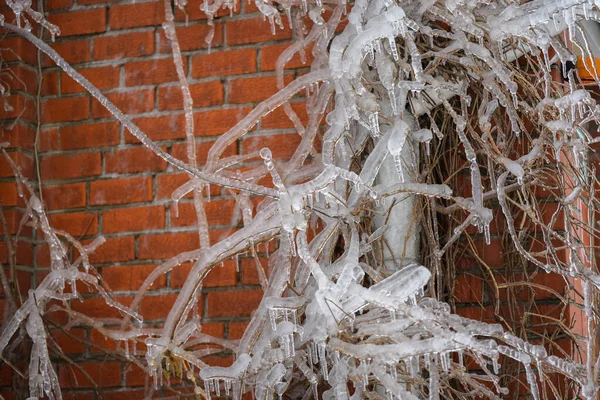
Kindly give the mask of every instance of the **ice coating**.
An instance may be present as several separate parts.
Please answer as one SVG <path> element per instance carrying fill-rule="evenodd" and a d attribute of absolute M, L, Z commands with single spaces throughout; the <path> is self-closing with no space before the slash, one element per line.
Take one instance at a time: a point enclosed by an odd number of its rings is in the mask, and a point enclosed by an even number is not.
<path fill-rule="evenodd" d="M 57 31 L 30 8 L 29 1 L 7 1 L 17 20 L 4 26 L 34 43 L 114 114 L 126 128 L 155 153 L 191 178 L 172 193 L 174 202 L 193 191 L 200 247 L 164 262 L 148 276 L 129 308 L 115 301 L 102 287 L 88 255 L 98 244 L 85 246 L 51 227 L 42 202 L 14 165 L 28 217 L 43 234 L 51 255 L 51 272 L 20 306 L 15 304 L 0 336 L 0 350 L 6 350 L 22 326 L 33 342 L 36 356 L 30 360 L 30 396 L 61 398 L 41 321 L 48 300 L 77 298 L 74 281 L 84 281 L 122 314 L 121 330 L 112 332 L 97 321 L 70 313 L 78 321 L 128 345 L 129 341 L 146 340 L 146 363 L 157 384 L 181 362 L 198 395 L 240 397 L 250 389 L 259 398 L 324 396 L 339 399 L 376 395 L 391 398 L 443 398 L 451 375 L 472 392 L 494 398 L 505 394 L 497 376 L 502 371 L 499 354 L 521 363 L 532 398 L 541 398 L 545 370 L 559 371 L 581 387 L 585 399 L 595 398 L 596 364 L 559 358 L 508 334 L 499 326 L 468 320 L 451 313 L 451 306 L 438 300 L 446 296 L 440 283 L 452 248 L 479 235 L 492 242 L 493 207 L 499 206 L 515 254 L 533 267 L 583 280 L 584 314 L 591 318 L 600 281 L 577 234 L 545 225 L 529 191 L 546 167 L 569 179 L 557 196 L 553 224 L 564 210 L 565 227 L 572 226 L 572 214 L 587 201 L 591 186 L 587 148 L 593 141 L 585 123 L 598 121 L 599 112 L 591 94 L 572 79 L 557 91 L 550 76 L 551 66 L 576 60 L 559 35 L 571 38 L 586 57 L 592 53 L 585 37 L 577 42 L 580 21 L 600 21 L 598 4 L 577 0 L 539 0 L 523 3 L 448 1 L 401 2 L 357 0 L 347 13 L 348 25 L 338 30 L 347 6 L 342 2 L 255 2 L 274 33 L 283 26 L 285 14 L 299 41 L 283 53 L 276 66 L 279 90 L 216 140 L 204 169 L 197 168 L 194 141 L 193 111 L 170 3 L 165 1 L 165 34 L 172 44 L 175 67 L 183 95 L 188 160 L 176 160 L 143 133 L 99 91 L 61 59 L 55 51 L 19 25 L 30 18 L 46 27 L 53 36 Z M 204 335 L 196 304 L 204 276 L 227 259 L 237 260 L 243 253 L 254 257 L 265 295 L 239 343 Z M 289 162 L 276 159 L 268 147 L 251 154 L 222 158 L 225 148 L 240 140 L 265 116 L 282 106 L 302 140 Z M 137 309 L 153 281 L 189 260 L 195 264 L 163 326 L 146 330 Z M 242 220 L 236 231 L 217 243 L 210 243 L 204 210 L 204 190 L 210 182 L 231 189 Z M 539 58 L 539 92 L 526 98 L 527 88 L 513 61 L 520 56 Z M 284 87 L 284 65 L 311 45 L 315 61 L 309 71 Z M 207 367 L 201 359 L 213 349 L 191 350 L 204 342 L 236 353 L 236 361 L 229 367 Z M 448 157 L 459 162 L 469 187 L 454 187 L 450 171 L 436 170 L 436 161 Z M 539 239 L 550 250 L 534 253 L 521 230 L 524 218 L 538 226 Z M 305 127 L 288 102 L 306 88 L 308 117 Z M 219 0 L 202 3 L 212 33 L 216 12 L 223 7 L 233 10 L 236 2 Z M 465 368 L 465 357 L 478 361 L 489 386 Z M 568 250 L 568 265 L 553 251 L 552 240 Z M 266 255 L 257 248 L 278 239 L 278 251 Z M 67 256 L 67 242 L 80 251 L 80 259 L 72 263 Z M 407 250 L 417 239 L 428 243 L 413 255 Z M 254 195 L 268 197 L 254 211 Z M 266 176 L 274 188 L 257 184 Z M 447 216 L 448 228 L 434 222 Z M 470 224 L 479 228 L 476 234 L 467 233 Z M 458 149 L 450 157 L 443 146 Z M 263 256 L 270 258 L 266 267 L 260 263 Z M 588 324 L 588 337 L 593 337 L 593 326 Z M 310 32 L 303 15 L 312 21 Z M 514 213 L 519 206 L 525 218 Z"/>

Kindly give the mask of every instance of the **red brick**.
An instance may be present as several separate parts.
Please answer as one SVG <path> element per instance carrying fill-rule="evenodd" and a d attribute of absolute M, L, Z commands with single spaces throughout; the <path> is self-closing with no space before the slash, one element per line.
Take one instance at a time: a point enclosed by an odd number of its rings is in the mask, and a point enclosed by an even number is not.
<path fill-rule="evenodd" d="M 194 107 L 206 107 L 223 104 L 224 94 L 223 84 L 219 81 L 212 81 L 193 84 L 189 85 L 191 95 Z M 179 85 L 160 86 L 158 93 L 158 110 L 183 110 L 183 102 L 181 89 Z"/>
<path fill-rule="evenodd" d="M 152 110 L 154 107 L 155 100 L 154 95 L 154 89 L 139 89 L 137 90 L 121 91 L 108 93 L 106 96 L 112 103 L 124 113 L 130 115 L 143 113 Z M 95 98 L 92 102 L 92 113 L 94 118 L 103 118 L 110 117 L 112 114 L 98 101 Z"/>
<path fill-rule="evenodd" d="M 88 118 L 90 113 L 89 100 L 88 96 L 78 96 L 76 97 L 60 98 L 47 100 L 42 103 L 42 110 L 41 117 L 43 123 L 53 123 L 82 120 Z"/>
<path fill-rule="evenodd" d="M 50 257 L 48 245 L 46 243 L 42 243 L 35 246 L 35 258 L 37 267 L 43 267 L 45 268 L 50 267 Z M 0 241 L 0 249 L 2 247 Z"/>
<path fill-rule="evenodd" d="M 195 134 L 197 136 L 208 136 L 219 135 L 224 133 L 231 128 L 248 114 L 252 110 L 249 108 L 230 108 L 226 109 L 218 109 L 207 111 L 198 112 L 194 114 Z"/>
<path fill-rule="evenodd" d="M 25 38 L 18 36 L 11 37 L 6 37 L 2 39 L 2 49 L 11 49 L 14 51 L 2 51 L 2 57 L 4 62 L 18 61 L 22 61 L 32 66 L 37 65 L 37 50 L 35 46 Z"/>
<path fill-rule="evenodd" d="M 139 289 L 144 281 L 157 266 L 154 264 L 146 264 L 142 265 L 133 265 L 113 266 L 102 268 L 102 280 L 107 283 L 110 288 L 115 291 L 135 291 Z M 164 287 L 166 283 L 165 275 L 161 275 L 150 288 L 155 289 Z"/>
<path fill-rule="evenodd" d="M 139 147 L 134 147 L 121 150 L 114 150 L 105 155 L 105 168 L 107 173 L 136 173 L 140 172 L 165 170 L 167 166 L 167 162 L 160 158 L 151 150 L 145 147 L 141 146 Z"/>
<path fill-rule="evenodd" d="M 54 214 L 48 215 L 49 222 L 52 227 L 56 229 L 65 231 L 76 238 L 83 236 L 93 235 L 98 232 L 98 215 L 94 213 L 80 212 L 73 212 L 75 213 Z"/>
<path fill-rule="evenodd" d="M 466 274 L 462 275 L 457 275 L 454 282 L 454 297 L 456 302 L 461 303 L 476 303 L 480 304 L 483 303 L 483 283 L 481 278 L 470 274 Z"/>
<path fill-rule="evenodd" d="M 261 46 L 260 51 L 260 63 L 262 71 L 270 71 L 276 69 L 276 63 L 278 58 L 286 49 L 290 47 L 292 43 L 287 43 L 283 44 L 279 44 L 270 46 Z M 313 59 L 311 48 L 306 48 L 305 50 L 306 59 L 306 63 L 303 63 L 300 56 L 300 53 L 296 53 L 283 67 L 287 69 L 307 67 L 311 65 Z"/>
<path fill-rule="evenodd" d="M 191 178 L 185 173 L 177 173 L 173 174 L 162 174 L 157 177 L 157 199 L 170 199 L 173 191 L 185 183 Z M 193 196 L 189 193 L 185 198 L 190 198 Z M 173 216 L 173 211 L 171 213 Z"/>
<path fill-rule="evenodd" d="M 121 372 L 120 363 L 116 362 L 97 362 L 95 363 L 77 363 L 76 365 L 84 370 L 93 381 L 91 381 L 76 367 L 72 367 L 67 364 L 62 365 L 59 369 L 59 377 L 61 388 L 92 388 L 99 384 L 101 388 L 119 386 L 121 383 Z"/>
<path fill-rule="evenodd" d="M 8 232 L 11 236 L 15 234 L 19 226 L 21 220 L 24 213 L 22 210 L 14 209 L 4 209 L 3 212 L 8 228 Z M 5 235 L 4 234 L 3 228 L 0 228 L 1 235 Z M 25 229 L 28 227 L 24 227 L 21 229 Z M 23 235 L 23 233 L 20 234 Z M 1 288 L 0 291 L 1 294 Z"/>
<path fill-rule="evenodd" d="M 37 73 L 34 69 L 30 67 L 25 64 L 11 66 L 10 70 L 13 77 L 11 85 L 14 86 L 10 89 L 15 90 L 22 90 L 30 94 L 35 95 L 37 92 Z"/>
<path fill-rule="evenodd" d="M 94 39 L 94 47 L 93 56 L 95 60 L 104 60 L 117 58 L 136 57 L 145 56 L 153 54 L 155 49 L 154 40 L 154 30 L 141 32 L 125 33 L 117 35 L 104 36 L 98 37 Z"/>
<path fill-rule="evenodd" d="M 262 290 L 226 290 L 228 291 L 209 292 L 207 296 L 208 310 L 208 317 L 246 316 L 250 316 L 253 311 L 257 308 L 262 298 L 263 294 Z"/>
<path fill-rule="evenodd" d="M 241 258 L 240 262 L 242 274 L 242 284 L 260 284 L 259 274 L 258 274 L 256 262 L 252 256 L 248 258 Z M 268 275 L 268 259 L 263 258 L 259 258 L 264 272 L 267 277 Z"/>
<path fill-rule="evenodd" d="M 167 115 L 134 118 L 133 121 L 149 138 L 155 141 L 177 139 L 181 139 L 185 138 L 185 123 L 183 113 L 172 114 L 172 113 Z M 126 143 L 139 143 L 138 139 L 128 133 L 125 137 Z"/>
<path fill-rule="evenodd" d="M 33 121 L 35 118 L 35 111 L 36 107 L 33 98 L 25 95 L 24 93 L 20 93 L 14 92 L 3 98 L 2 105 L 6 104 L 13 108 L 5 109 L 4 107 L 0 108 L 1 112 L 0 116 L 4 119 L 21 119 L 25 121 Z"/>
<path fill-rule="evenodd" d="M 44 72 L 43 75 L 41 92 L 42 96 L 58 95 L 59 91 L 59 71 L 51 71 L 47 72 Z"/>
<path fill-rule="evenodd" d="M 17 147 L 21 149 L 33 151 L 33 143 L 34 143 L 36 134 L 34 129 L 32 127 L 20 122 L 17 122 L 13 129 L 11 130 L 4 129 L 0 136 L 4 142 L 9 142 L 11 146 Z M 44 132 L 42 130 L 42 135 Z"/>
<path fill-rule="evenodd" d="M 164 13 L 164 2 L 153 2 L 117 5 L 110 8 L 110 26 L 112 30 L 146 26 L 152 26 L 159 25 L 165 20 Z"/>
<path fill-rule="evenodd" d="M 294 124 L 287 115 L 283 107 L 279 107 L 272 112 L 264 116 L 261 121 L 261 127 L 264 129 L 281 129 L 294 128 Z M 308 117 L 306 107 L 306 103 L 302 101 L 303 102 L 296 102 L 290 103 L 293 111 L 294 111 L 305 127 L 308 122 Z"/>
<path fill-rule="evenodd" d="M 71 184 L 67 184 L 54 186 L 45 186 L 42 190 L 44 201 L 47 209 L 53 210 L 82 207 L 86 205 L 86 188 L 85 183 L 75 183 Z"/>
<path fill-rule="evenodd" d="M 302 138 L 296 133 L 292 134 L 265 135 L 244 137 L 242 140 L 242 154 L 248 154 L 260 151 L 260 149 L 266 147 L 271 150 L 274 159 L 279 159 L 286 160 L 291 158 L 300 142 Z"/>
<path fill-rule="evenodd" d="M 61 154 L 43 157 L 41 163 L 42 178 L 50 180 L 57 179 L 68 179 L 86 177 L 101 175 L 101 157 L 100 153 L 94 152 L 84 152 L 86 153 L 68 154 Z"/>
<path fill-rule="evenodd" d="M 82 75 L 99 90 L 105 90 L 114 88 L 119 86 L 120 72 L 120 67 L 110 66 L 102 66 L 100 67 L 81 68 L 76 70 Z M 65 73 L 61 71 L 61 86 L 62 94 L 86 92 L 84 88 Z"/>
<path fill-rule="evenodd" d="M 116 351 L 119 347 L 123 349 L 123 342 L 112 339 L 106 336 L 102 333 L 95 329 L 90 329 L 90 340 L 91 344 L 90 349 L 91 353 L 102 353 L 106 354 L 107 351 Z M 109 310 L 109 312 L 114 312 L 115 311 Z"/>
<path fill-rule="evenodd" d="M 242 78 L 231 80 L 229 81 L 227 101 L 230 103 L 238 104 L 243 103 L 255 103 L 265 100 L 278 92 L 275 76 L 262 76 L 264 77 Z M 292 81 L 293 77 L 287 74 L 284 78 L 286 84 Z"/>
<path fill-rule="evenodd" d="M 214 200 L 204 202 L 204 207 L 209 227 L 213 227 L 219 225 L 229 225 L 232 217 L 235 203 L 233 200 L 225 199 L 216 199 Z M 173 212 L 171 215 L 171 227 L 191 226 L 197 224 L 195 208 L 193 203 L 189 202 L 187 203 L 181 203 L 178 205 L 179 211 L 178 217 L 177 218 Z"/>
<path fill-rule="evenodd" d="M 506 301 L 515 298 L 522 301 L 528 301 L 533 297 L 536 301 L 551 300 L 556 300 L 557 296 L 553 293 L 555 292 L 563 296 L 568 289 L 563 278 L 554 273 L 545 273 L 540 270 L 536 273 L 525 276 L 521 274 L 514 274 L 509 276 L 510 281 L 506 280 L 507 276 L 499 273 L 494 277 L 500 287 L 499 294 L 501 301 Z M 532 286 L 533 283 L 537 286 Z"/>
<path fill-rule="evenodd" d="M 121 237 L 116 237 L 106 238 L 106 242 L 95 250 L 90 256 L 89 260 L 91 264 L 110 263 L 112 264 L 120 262 L 132 261 L 135 257 L 135 241 L 133 236 L 123 236 Z M 84 244 L 88 244 L 92 241 L 87 240 Z"/>
<path fill-rule="evenodd" d="M 15 390 L 11 388 L 6 388 L 8 389 L 3 389 L 0 393 L 3 397 L 4 399 L 9 400 L 14 400 L 16 399 L 15 394 Z M 10 369 L 10 367 L 5 364 L 4 363 L 2 372 L 3 374 L 6 369 Z"/>
<path fill-rule="evenodd" d="M 119 122 L 102 122 L 100 123 L 95 123 L 71 126 L 65 126 L 60 128 L 61 145 L 63 150 L 69 150 L 89 148 L 96 148 L 116 145 L 120 142 Z"/>
<path fill-rule="evenodd" d="M 157 181 L 157 199 L 171 199 L 172 192 L 185 183 L 189 181 L 189 176 L 185 173 L 177 173 L 173 174 L 163 174 L 158 176 Z M 212 197 L 221 194 L 221 188 L 217 185 L 210 185 L 210 193 Z M 171 216 L 174 216 L 174 204 L 171 202 Z M 193 194 L 189 193 L 183 198 L 193 198 Z M 206 196 L 206 191 L 204 191 L 204 195 Z"/>
<path fill-rule="evenodd" d="M 7 207 L 16 206 L 19 202 L 19 195 L 17 192 L 17 184 L 13 182 L 0 182 L 0 201 L 3 206 Z"/>
<path fill-rule="evenodd" d="M 207 159 L 209 150 L 213 146 L 215 142 L 214 140 L 200 142 L 196 146 L 196 157 L 198 165 L 202 165 L 205 164 Z M 177 158 L 181 160 L 187 160 L 187 143 L 184 142 L 180 143 L 175 143 L 172 148 L 172 155 Z M 228 146 L 222 154 L 221 158 L 237 155 L 237 143 L 233 143 L 229 146 Z"/>
<path fill-rule="evenodd" d="M 551 228 L 556 231 L 565 230 L 565 226 L 564 209 L 559 203 L 553 202 L 548 202 L 544 203 L 539 203 L 540 210 L 541 216 L 541 220 L 545 223 L 550 223 L 555 213 L 557 214 L 554 218 L 554 222 Z M 536 225 L 536 231 L 541 231 L 541 227 Z M 557 212 L 560 206 L 560 210 Z M 530 223 L 533 225 L 533 222 Z"/>
<path fill-rule="evenodd" d="M 13 386 L 13 378 L 15 374 L 13 368 L 12 368 L 5 363 L 4 362 L 1 368 L 0 366 L 0 387 L 8 387 Z M 0 302 L 0 306 L 2 306 L 2 310 L 4 310 L 4 300 L 3 300 L 1 301 Z"/>
<path fill-rule="evenodd" d="M 200 9 L 200 5 L 203 4 L 203 0 L 191 0 L 187 2 L 185 12 L 176 7 L 175 14 L 175 19 L 180 22 L 200 20 L 203 19 L 207 19 L 207 15 Z M 240 0 L 235 0 L 235 10 L 230 10 L 230 9 L 221 7 L 215 14 L 215 17 L 229 16 L 231 12 L 233 15 L 240 13 Z"/>
<path fill-rule="evenodd" d="M 147 382 L 148 376 L 147 372 L 140 368 L 134 364 L 129 364 L 125 369 L 125 377 L 128 388 L 138 386 L 144 386 Z M 129 400 L 137 398 L 144 398 L 146 393 L 142 392 L 139 396 L 119 397 L 114 397 L 110 400 Z"/>
<path fill-rule="evenodd" d="M 178 296 L 177 294 L 162 294 L 157 296 L 145 296 L 140 304 L 139 311 L 145 321 L 149 321 L 161 319 L 165 319 L 173 306 Z M 202 306 L 198 309 L 202 310 Z"/>
<path fill-rule="evenodd" d="M 75 40 L 68 40 L 52 43 L 51 47 L 58 52 L 65 61 L 72 65 L 87 62 L 91 60 L 91 39 L 77 39 Z M 55 64 L 48 56 L 44 56 L 43 66 L 54 66 Z"/>
<path fill-rule="evenodd" d="M 224 335 L 225 327 L 223 323 L 217 322 L 206 322 L 202 324 L 202 332 L 215 337 L 224 337 Z"/>
<path fill-rule="evenodd" d="M 235 286 L 237 279 L 237 274 L 235 262 L 232 260 L 228 260 L 222 264 L 224 265 L 216 265 L 206 276 L 201 283 L 203 287 Z M 181 288 L 187 278 L 192 267 L 192 263 L 187 263 L 174 269 L 171 273 L 171 288 Z"/>
<path fill-rule="evenodd" d="M 8 157 L 18 166 L 25 177 L 29 178 L 33 178 L 33 159 L 30 155 L 23 153 L 19 151 L 7 151 Z M 0 155 L 0 177 L 13 177 L 15 174 L 14 170 L 5 156 L 6 155 Z"/>
<path fill-rule="evenodd" d="M 64 391 L 63 394 L 63 400 L 93 400 L 95 399 L 93 391 L 85 391 L 78 390 L 74 391 Z"/>
<path fill-rule="evenodd" d="M 197 79 L 215 76 L 235 75 L 252 73 L 257 71 L 256 60 L 256 49 L 240 49 L 230 51 L 212 52 L 208 54 L 197 55 L 192 57 L 192 77 Z"/>
<path fill-rule="evenodd" d="M 124 67 L 125 75 L 125 86 L 136 86 L 178 81 L 176 70 L 172 58 L 166 58 L 137 61 L 133 61 L 126 63 Z"/>
<path fill-rule="evenodd" d="M 65 13 L 53 14 L 48 17 L 48 21 L 60 27 L 60 37 L 98 33 L 104 32 L 106 29 L 106 8 L 95 8 L 75 11 L 71 10 Z"/>
<path fill-rule="evenodd" d="M 103 227 L 103 234 L 121 232 L 138 231 L 154 229 L 162 229 L 165 225 L 165 210 L 163 206 L 150 206 L 144 207 L 122 208 L 104 211 L 102 215 Z"/>
<path fill-rule="evenodd" d="M 119 386 L 121 382 L 121 372 L 120 363 L 116 362 L 96 362 L 76 363 L 77 367 L 72 367 L 67 364 L 61 365 L 59 369 L 59 377 L 61 388 L 92 388 L 98 385 L 103 388 L 114 387 Z M 92 380 L 91 382 L 78 368 L 82 368 Z M 79 391 L 74 398 L 79 399 Z M 84 392 L 82 398 L 87 399 L 86 395 Z"/>
<path fill-rule="evenodd" d="M 77 0 L 77 4 L 80 5 L 93 5 L 102 3 L 106 3 L 111 4 L 116 3 L 120 0 Z"/>
<path fill-rule="evenodd" d="M 241 339 L 248 325 L 248 322 L 230 322 L 229 325 L 228 335 L 228 339 L 234 340 Z"/>
<path fill-rule="evenodd" d="M 187 251 L 195 250 L 199 248 L 199 243 L 198 232 L 192 232 L 171 233 L 161 234 L 141 235 L 139 239 L 139 250 L 138 259 L 163 259 L 172 257 L 180 253 Z"/>
<path fill-rule="evenodd" d="M 33 246 L 30 242 L 26 242 L 22 240 L 19 240 L 15 249 L 16 257 L 16 264 L 27 266 L 33 265 Z M 23 278 L 31 275 L 27 272 L 23 271 L 18 273 L 17 281 L 22 293 L 26 293 L 31 288 L 30 279 L 23 279 Z M 2 241 L 0 244 L 0 262 L 7 266 L 8 262 L 8 251 L 6 246 L 6 242 Z"/>
<path fill-rule="evenodd" d="M 50 151 L 59 150 L 59 139 L 58 128 L 47 128 L 41 130 L 39 138 L 39 151 L 43 152 Z"/>
<path fill-rule="evenodd" d="M 90 205 L 116 204 L 132 203 L 152 200 L 152 181 L 151 177 L 133 177 L 131 178 L 126 178 L 103 180 L 97 180 L 90 183 Z"/>
<path fill-rule="evenodd" d="M 479 259 L 485 263 L 489 267 L 499 267 L 503 265 L 505 261 L 504 254 L 504 249 L 498 239 L 492 238 L 490 245 L 486 245 L 485 240 L 477 240 L 473 242 L 473 247 L 477 252 Z M 471 257 L 463 256 L 457 262 L 457 268 L 475 268 L 481 262 Z"/>
<path fill-rule="evenodd" d="M 181 51 L 189 51 L 207 48 L 208 46 L 206 39 L 210 31 L 209 25 L 202 23 L 196 23 L 186 26 L 179 26 L 175 28 Z M 164 34 L 164 30 L 159 30 L 159 51 L 162 53 L 171 53 L 172 49 L 170 43 L 166 38 Z M 222 23 L 215 23 L 215 27 L 214 36 L 211 42 L 211 48 L 216 48 L 222 44 Z"/>
<path fill-rule="evenodd" d="M 73 0 L 54 0 L 50 2 L 46 2 L 45 7 L 47 12 L 48 11 L 53 11 L 61 9 L 70 8 L 73 4 Z"/>
<path fill-rule="evenodd" d="M 226 25 L 226 43 L 229 45 L 236 45 L 271 41 L 275 40 L 290 39 L 292 35 L 289 25 L 285 24 L 284 29 L 276 28 L 275 36 L 272 33 L 271 26 L 267 21 L 263 21 L 262 17 L 255 18 L 242 20 L 228 21 Z"/>
<path fill-rule="evenodd" d="M 65 332 L 61 330 L 51 330 L 51 335 L 54 339 L 58 345 L 65 354 L 79 354 L 84 352 L 86 347 L 81 339 L 85 339 L 85 329 L 80 329 L 75 328 L 67 330 L 69 332 Z"/>

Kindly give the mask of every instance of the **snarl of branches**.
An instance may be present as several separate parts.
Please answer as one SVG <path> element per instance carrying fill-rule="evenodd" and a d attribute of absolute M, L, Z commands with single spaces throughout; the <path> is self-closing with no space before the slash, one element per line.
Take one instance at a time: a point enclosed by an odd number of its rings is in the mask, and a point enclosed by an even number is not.
<path fill-rule="evenodd" d="M 170 2 L 166 1 L 163 27 L 172 47 L 186 112 L 187 160 L 175 159 L 150 140 L 135 124 L 47 45 L 25 29 L 32 21 L 43 25 L 54 35 L 59 31 L 22 1 L 7 1 L 17 20 L 4 26 L 34 43 L 113 114 L 131 134 L 170 164 L 189 175 L 189 181 L 172 193 L 174 202 L 193 191 L 201 248 L 169 259 L 150 273 L 131 305 L 118 304 L 99 280 L 87 256 L 103 239 L 86 246 L 50 226 L 37 193 L 14 166 L 27 201 L 27 219 L 43 233 L 51 251 L 51 274 L 21 302 L 9 301 L 9 316 L 0 337 L 0 352 L 6 356 L 25 335 L 34 343 L 29 362 L 30 397 L 62 397 L 49 354 L 43 316 L 52 311 L 68 312 L 72 325 L 88 325 L 127 346 L 143 340 L 146 346 L 145 365 L 156 386 L 172 374 L 192 384 L 196 396 L 229 395 L 236 399 L 251 389 L 258 398 L 379 398 L 418 399 L 502 397 L 510 393 L 504 374 L 523 378 L 534 400 L 569 396 L 553 377 L 561 374 L 587 400 L 596 397 L 600 369 L 595 332 L 599 283 L 595 255 L 596 177 L 589 155 L 595 139 L 588 130 L 600 117 L 588 85 L 565 67 L 581 55 L 590 76 L 598 78 L 581 21 L 599 20 L 597 4 L 583 0 L 518 2 L 433 0 L 429 1 L 281 2 L 256 2 L 275 30 L 287 22 L 303 35 L 277 61 L 279 89 L 215 142 L 202 169 L 196 163 L 191 95 L 187 85 Z M 555 294 L 566 309 L 578 302 L 587 319 L 586 332 L 575 332 L 559 322 L 561 334 L 578 339 L 583 356 L 548 355 L 552 335 L 539 336 L 526 325 L 491 325 L 458 316 L 444 300 L 452 290 L 456 267 L 466 252 L 480 261 L 480 243 L 502 242 L 510 272 L 521 280 L 496 281 L 499 272 L 479 262 L 495 296 L 494 307 L 501 309 L 500 290 L 545 290 L 532 279 L 537 274 L 555 274 L 570 290 Z M 256 257 L 259 245 L 277 239 L 280 246 L 270 257 L 268 277 L 257 260 L 264 297 L 239 343 L 203 335 L 195 304 L 204 277 L 222 262 L 246 252 Z M 290 161 L 277 163 L 268 148 L 249 156 L 223 157 L 226 147 L 244 136 L 263 116 L 282 106 L 302 139 Z M 136 311 L 153 281 L 182 263 L 195 263 L 162 327 L 146 327 Z M 230 189 L 240 213 L 240 228 L 221 241 L 211 244 L 203 204 L 211 183 Z M 75 281 L 85 282 L 122 313 L 119 328 L 74 312 L 66 305 L 77 296 Z M 283 69 L 290 58 L 312 46 L 314 59 L 310 72 L 283 87 Z M 206 342 L 236 353 L 235 363 L 227 368 L 208 366 L 201 359 L 215 350 L 198 347 Z M 288 102 L 306 89 L 308 121 L 305 127 Z M 211 22 L 217 10 L 234 4 L 219 0 L 202 5 Z M 74 263 L 67 256 L 64 243 L 70 243 L 81 255 Z M 551 213 L 539 194 L 544 189 L 557 206 Z M 263 161 L 241 173 L 234 170 L 252 158 Z M 552 78 L 554 65 L 565 70 L 566 82 Z M 269 175 L 274 188 L 262 187 L 258 181 Z M 249 197 L 263 197 L 255 212 Z M 1 275 L 6 294 L 10 292 L 9 277 Z"/>

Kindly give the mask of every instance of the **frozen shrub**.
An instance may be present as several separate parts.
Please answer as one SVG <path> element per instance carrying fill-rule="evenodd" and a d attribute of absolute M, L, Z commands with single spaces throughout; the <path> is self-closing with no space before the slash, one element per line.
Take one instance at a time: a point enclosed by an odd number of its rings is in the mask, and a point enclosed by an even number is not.
<path fill-rule="evenodd" d="M 191 96 L 185 78 L 170 3 L 165 3 L 166 21 L 162 26 L 170 40 L 185 102 L 188 160 L 178 160 L 163 151 L 97 90 L 47 45 L 29 33 L 30 20 L 44 24 L 53 35 L 59 31 L 30 9 L 28 1 L 8 1 L 17 21 L 4 27 L 27 38 L 100 101 L 126 128 L 157 155 L 189 175 L 190 180 L 173 193 L 174 202 L 193 191 L 201 248 L 175 257 L 155 269 L 130 305 L 120 305 L 97 283 L 97 274 L 86 258 L 102 239 L 85 248 L 68 236 L 62 236 L 80 250 L 81 258 L 73 264 L 66 256 L 62 238 L 49 224 L 35 192 L 15 168 L 33 225 L 42 230 L 51 250 L 52 271 L 23 304 L 12 304 L 0 340 L 0 351 L 12 351 L 11 343 L 27 335 L 35 346 L 29 362 L 30 397 L 62 397 L 48 351 L 42 317 L 49 299 L 67 300 L 77 297 L 74 281 L 81 280 L 92 286 L 122 313 L 121 329 L 107 329 L 102 322 L 64 308 L 77 324 L 86 324 L 129 347 L 129 343 L 145 341 L 147 369 L 158 387 L 166 375 L 175 375 L 193 384 L 198 397 L 239 396 L 251 390 L 258 399 L 317 397 L 327 399 L 391 398 L 401 399 L 502 397 L 510 393 L 501 380 L 500 362 L 517 362 L 533 399 L 560 397 L 551 375 L 562 374 L 586 400 L 596 397 L 600 370 L 595 343 L 599 282 L 592 238 L 599 233 L 592 216 L 597 209 L 595 171 L 588 157 L 595 139 L 587 129 L 600 119 L 599 109 L 586 87 L 566 65 L 576 60 L 575 48 L 591 76 L 597 77 L 583 22 L 599 20 L 600 10 L 595 2 L 576 0 L 537 0 L 529 2 L 438 0 L 415 1 L 359 0 L 352 2 L 256 2 L 258 9 L 266 16 L 274 32 L 284 24 L 294 24 L 299 39 L 276 62 L 280 89 L 216 141 L 202 170 L 196 164 Z M 502 327 L 459 317 L 444 300 L 446 271 L 454 269 L 456 260 L 450 251 L 464 239 L 480 235 L 489 243 L 495 206 L 501 210 L 517 265 L 561 276 L 570 284 L 576 281 L 583 292 L 565 302 L 580 301 L 587 319 L 587 336 L 580 341 L 584 356 L 575 358 L 551 356 L 539 341 L 526 341 Z M 203 278 L 212 269 L 244 252 L 255 256 L 264 296 L 240 342 L 203 335 L 195 306 Z M 223 157 L 224 148 L 245 135 L 264 115 L 282 106 L 302 138 L 291 160 L 277 163 L 267 147 L 252 156 L 263 163 L 239 174 L 233 171 L 249 157 Z M 145 327 L 136 310 L 153 281 L 185 261 L 195 263 L 162 328 Z M 210 243 L 202 201 L 211 184 L 231 189 L 239 209 L 242 227 L 218 243 Z M 315 58 L 310 71 L 284 87 L 282 70 L 291 57 L 311 47 Z M 212 351 L 197 347 L 206 342 L 233 351 L 237 357 L 229 368 L 207 366 L 201 359 Z M 559 201 L 558 210 L 549 220 L 535 197 L 538 189 L 547 188 Z M 287 101 L 306 89 L 308 121 L 305 127 Z M 278 250 L 269 257 L 268 277 L 256 254 L 258 246 L 278 239 Z M 469 173 L 469 197 L 451 185 L 462 168 Z M 234 7 L 234 2 L 217 0 L 201 6 L 211 18 L 220 7 Z M 554 65 L 562 67 L 566 83 L 551 78 Z M 273 189 L 257 184 L 267 174 L 272 179 Z M 544 251 L 531 251 L 535 239 L 546 245 Z M 264 197 L 255 211 L 248 196 Z M 564 218 L 564 230 L 554 229 L 556 218 Z M 559 250 L 567 253 L 566 262 L 556 255 Z"/>

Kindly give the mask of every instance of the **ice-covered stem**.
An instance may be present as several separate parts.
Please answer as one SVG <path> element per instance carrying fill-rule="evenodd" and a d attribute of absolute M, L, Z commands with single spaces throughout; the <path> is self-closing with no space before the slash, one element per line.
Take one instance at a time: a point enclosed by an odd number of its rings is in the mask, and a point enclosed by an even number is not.
<path fill-rule="evenodd" d="M 170 42 L 173 53 L 173 58 L 182 94 L 185 119 L 185 129 L 187 145 L 187 150 L 188 162 L 191 168 L 197 168 L 193 113 L 193 102 L 191 94 L 184 70 L 181 51 L 174 22 L 174 17 L 171 5 L 171 0 L 164 0 L 165 16 L 165 21 L 163 24 L 165 35 Z M 196 184 L 194 190 L 194 207 L 196 213 L 200 245 L 201 249 L 210 246 L 210 241 L 208 231 L 208 223 L 203 203 L 202 194 L 203 186 Z"/>
<path fill-rule="evenodd" d="M 520 255 L 521 255 L 527 260 L 537 266 L 540 267 L 548 272 L 550 271 L 551 266 L 542 263 L 525 250 L 522 246 L 514 225 L 514 220 L 506 199 L 505 189 L 504 188 L 506 179 L 509 172 L 505 172 L 498 178 L 497 187 L 497 197 L 506 220 L 506 223 L 512 240 Z"/>
<path fill-rule="evenodd" d="M 258 242 L 273 237 L 280 223 L 273 217 L 276 212 L 276 205 L 271 205 L 257 214 L 256 218 L 253 219 L 251 224 L 234 233 L 229 237 L 203 251 L 199 260 L 195 263 L 184 284 L 173 307 L 170 311 L 165 323 L 162 334 L 160 339 L 161 343 L 166 344 L 172 339 L 174 333 L 175 327 L 183 316 L 183 312 L 187 304 L 191 301 L 198 285 L 210 270 L 215 267 L 220 260 L 228 258 L 248 248 L 250 241 Z"/>

